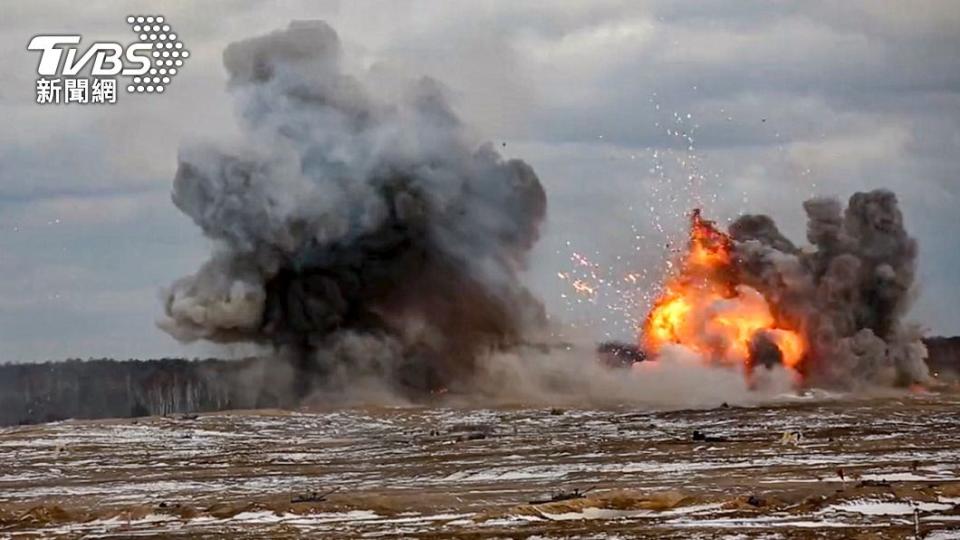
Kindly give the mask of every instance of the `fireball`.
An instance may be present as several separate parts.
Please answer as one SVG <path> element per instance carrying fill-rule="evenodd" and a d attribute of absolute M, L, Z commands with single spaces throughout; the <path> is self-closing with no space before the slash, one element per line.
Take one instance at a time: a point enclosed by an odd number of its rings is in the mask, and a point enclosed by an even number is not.
<path fill-rule="evenodd" d="M 800 334 L 779 324 L 765 298 L 757 290 L 737 282 L 732 239 L 717 228 L 713 222 L 703 219 L 698 209 L 692 213 L 688 247 L 674 273 L 667 277 L 663 290 L 645 319 L 641 341 L 645 350 L 655 356 L 666 344 L 679 344 L 698 353 L 707 362 L 742 367 L 748 376 L 756 362 L 756 344 L 762 340 L 776 348 L 781 365 L 799 371 L 806 352 L 806 345 Z"/>

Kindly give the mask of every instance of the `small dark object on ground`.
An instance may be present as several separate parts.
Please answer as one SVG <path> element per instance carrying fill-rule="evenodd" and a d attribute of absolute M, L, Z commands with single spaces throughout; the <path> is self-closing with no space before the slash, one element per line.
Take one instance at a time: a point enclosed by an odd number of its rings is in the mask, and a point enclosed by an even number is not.
<path fill-rule="evenodd" d="M 750 495 L 745 502 L 748 504 L 755 507 L 761 507 L 766 505 L 766 501 L 754 495 Z"/>
<path fill-rule="evenodd" d="M 729 408 L 730 406 L 727 402 L 723 402 L 722 401 L 721 408 Z"/>
<path fill-rule="evenodd" d="M 555 416 L 562 415 L 566 412 L 562 409 L 558 408 L 553 408 L 550 410 L 550 414 Z"/>
<path fill-rule="evenodd" d="M 190 421 L 195 420 L 200 416 L 197 414 L 184 414 L 179 417 L 180 420 L 185 420 Z"/>
<path fill-rule="evenodd" d="M 884 480 L 874 480 L 868 479 L 860 481 L 857 485 L 859 487 L 891 487 L 891 482 Z"/>
<path fill-rule="evenodd" d="M 291 503 L 318 502 L 322 502 L 326 500 L 326 497 L 334 493 L 340 489 L 335 487 L 334 489 L 326 492 L 319 492 L 313 491 L 297 495 L 291 498 Z"/>
<path fill-rule="evenodd" d="M 428 433 L 427 438 L 431 440 L 443 442 L 460 442 L 485 439 L 494 435 L 496 432 L 494 425 L 484 424 L 461 423 L 451 426 L 445 430 L 438 428 L 431 428 Z"/>
<path fill-rule="evenodd" d="M 699 430 L 694 430 L 692 436 L 692 441 L 713 442 L 725 442 L 729 440 L 725 437 L 711 436 L 707 435 Z"/>
<path fill-rule="evenodd" d="M 602 363 L 608 367 L 615 368 L 627 368 L 635 363 L 645 361 L 647 357 L 645 352 L 637 346 L 631 344 L 618 342 L 603 342 L 597 348 L 597 354 Z"/>
<path fill-rule="evenodd" d="M 531 500 L 527 504 L 535 505 L 551 503 L 584 498 L 587 493 L 595 488 L 591 487 L 583 491 L 578 488 L 572 490 L 556 492 L 548 498 Z"/>
<path fill-rule="evenodd" d="M 490 424 L 483 424 L 463 423 L 451 426 L 450 431 L 452 434 L 456 434 L 455 441 L 459 442 L 484 439 L 495 434 L 495 427 Z"/>
<path fill-rule="evenodd" d="M 461 423 L 450 426 L 449 432 L 481 432 L 491 434 L 495 431 L 495 426 L 491 424 Z"/>

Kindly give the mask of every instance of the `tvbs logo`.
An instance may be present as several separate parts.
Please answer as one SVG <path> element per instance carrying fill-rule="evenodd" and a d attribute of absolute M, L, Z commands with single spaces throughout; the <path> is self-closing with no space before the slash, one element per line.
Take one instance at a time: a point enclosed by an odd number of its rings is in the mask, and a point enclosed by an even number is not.
<path fill-rule="evenodd" d="M 116 103 L 118 76 L 126 78 L 126 90 L 130 93 L 163 93 L 190 54 L 163 16 L 130 15 L 126 20 L 138 37 L 138 41 L 125 45 L 107 41 L 94 42 L 85 48 L 81 48 L 82 35 L 38 35 L 33 37 L 27 46 L 28 50 L 41 52 L 37 70 L 40 77 L 37 81 L 37 104 Z M 89 73 L 90 77 L 78 76 L 82 73 Z"/>

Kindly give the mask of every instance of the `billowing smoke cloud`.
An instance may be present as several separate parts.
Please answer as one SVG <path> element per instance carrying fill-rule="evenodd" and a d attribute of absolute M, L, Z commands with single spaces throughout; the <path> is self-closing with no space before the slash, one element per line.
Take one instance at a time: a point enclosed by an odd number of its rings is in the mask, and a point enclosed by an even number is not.
<path fill-rule="evenodd" d="M 214 254 L 197 272 L 174 283 L 167 293 L 162 328 L 183 341 L 256 342 L 274 345 L 303 366 L 328 373 L 346 369 L 429 389 L 464 373 L 479 354 L 518 343 L 526 329 L 542 323 L 542 307 L 516 280 L 546 212 L 545 192 L 531 167 L 519 160 L 505 160 L 489 145 L 476 146 L 446 101 L 440 86 L 429 78 L 407 83 L 393 93 L 368 83 L 372 74 L 348 75 L 336 32 L 324 22 L 294 22 L 287 29 L 231 44 L 222 56 L 244 131 L 244 140 L 235 144 L 218 143 L 181 148 L 172 201 L 216 243 Z"/>
<path fill-rule="evenodd" d="M 800 331 L 808 342 L 808 357 L 804 367 L 812 384 L 848 384 L 862 382 L 881 384 L 906 384 L 927 380 L 926 354 L 918 329 L 901 322 L 913 297 L 917 244 L 905 230 L 895 194 L 884 190 L 853 194 L 845 210 L 837 199 L 817 198 L 806 201 L 804 207 L 808 217 L 807 236 L 812 248 L 799 249 L 783 235 L 769 216 L 745 215 L 731 225 L 730 233 L 735 242 L 737 280 L 759 290 L 768 301 L 776 319 L 787 327 Z M 776 363 L 777 349 L 760 337 L 753 344 L 753 353 L 760 363 Z"/>

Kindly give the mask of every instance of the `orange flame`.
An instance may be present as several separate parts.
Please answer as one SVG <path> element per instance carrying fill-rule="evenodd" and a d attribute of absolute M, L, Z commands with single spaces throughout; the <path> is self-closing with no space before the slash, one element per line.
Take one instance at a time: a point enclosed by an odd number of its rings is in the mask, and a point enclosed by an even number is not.
<path fill-rule="evenodd" d="M 649 353 L 656 354 L 667 344 L 679 344 L 693 350 L 709 361 L 733 365 L 742 365 L 749 373 L 751 344 L 761 333 L 781 351 L 782 364 L 797 370 L 805 357 L 806 345 L 802 337 L 794 331 L 780 327 L 763 296 L 753 288 L 737 283 L 733 260 L 733 242 L 729 236 L 716 228 L 713 222 L 703 219 L 698 209 L 692 213 L 689 244 L 677 272 L 666 280 L 663 292 L 646 318 L 643 329 L 643 346 Z"/>

